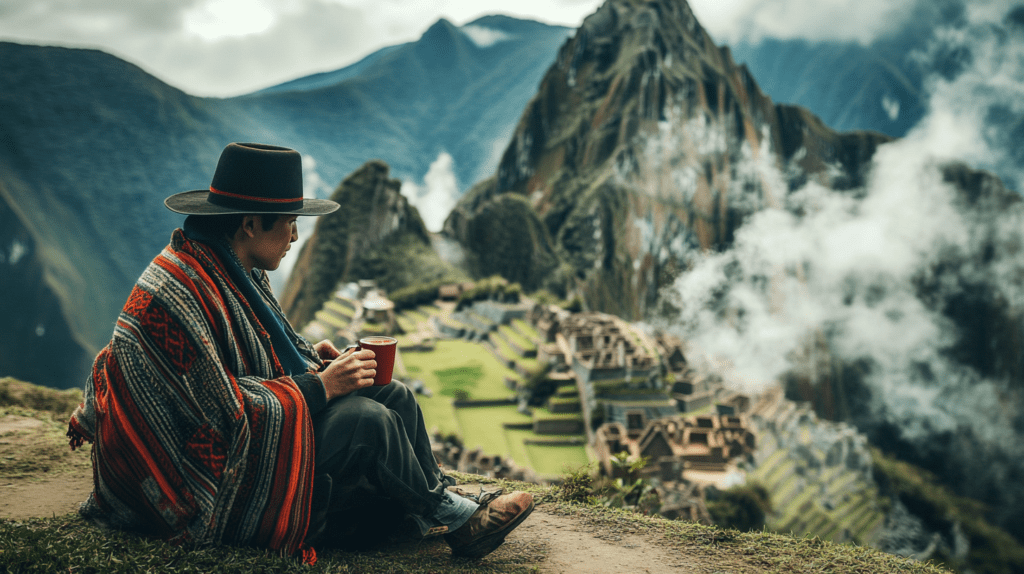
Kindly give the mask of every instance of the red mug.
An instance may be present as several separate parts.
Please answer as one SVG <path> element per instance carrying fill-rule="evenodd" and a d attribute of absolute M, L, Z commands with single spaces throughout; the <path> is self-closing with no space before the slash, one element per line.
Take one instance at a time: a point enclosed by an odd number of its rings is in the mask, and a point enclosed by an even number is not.
<path fill-rule="evenodd" d="M 373 384 L 376 386 L 381 386 L 389 384 L 392 380 L 397 344 L 397 339 L 385 336 L 368 336 L 359 340 L 358 344 L 348 346 L 357 350 L 367 349 L 374 352 L 377 365 Z"/>

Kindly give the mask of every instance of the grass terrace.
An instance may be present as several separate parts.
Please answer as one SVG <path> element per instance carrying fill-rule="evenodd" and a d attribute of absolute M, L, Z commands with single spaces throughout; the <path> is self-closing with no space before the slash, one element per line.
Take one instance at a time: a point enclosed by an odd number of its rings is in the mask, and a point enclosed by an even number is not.
<path fill-rule="evenodd" d="M 535 345 L 541 342 L 540 334 L 533 325 L 522 319 L 513 319 L 509 325 Z"/>
<path fill-rule="evenodd" d="M 401 330 L 407 333 L 412 333 L 419 330 L 417 322 L 412 319 L 404 313 L 396 314 L 396 321 Z"/>
<path fill-rule="evenodd" d="M 517 423 L 530 422 L 530 417 L 519 413 L 514 405 L 493 407 L 473 407 L 456 409 L 456 416 L 461 428 L 474 430 L 468 436 L 472 437 L 466 440 L 465 446 L 470 449 L 479 446 L 486 453 L 513 457 L 518 464 L 522 464 L 510 450 L 506 438 L 506 429 L 502 428 L 503 423 Z"/>
<path fill-rule="evenodd" d="M 344 319 L 350 321 L 354 315 L 354 309 L 351 308 L 335 300 L 329 300 L 324 304 L 324 309 L 338 315 Z"/>
<path fill-rule="evenodd" d="M 536 350 L 537 345 L 533 342 L 508 325 L 502 325 L 497 329 L 501 335 L 514 344 L 525 351 Z"/>
<path fill-rule="evenodd" d="M 403 352 L 403 360 L 411 378 L 419 378 L 434 394 L 432 398 L 418 396 L 428 430 L 436 426 L 443 434 L 454 433 L 465 436 L 458 423 L 452 401 L 457 390 L 465 391 L 467 398 L 481 400 L 506 398 L 511 394 L 504 384 L 505 376 L 516 377 L 515 372 L 503 366 L 481 345 L 463 340 L 438 340 L 433 352 Z M 475 427 L 470 427 L 475 435 L 478 431 Z"/>

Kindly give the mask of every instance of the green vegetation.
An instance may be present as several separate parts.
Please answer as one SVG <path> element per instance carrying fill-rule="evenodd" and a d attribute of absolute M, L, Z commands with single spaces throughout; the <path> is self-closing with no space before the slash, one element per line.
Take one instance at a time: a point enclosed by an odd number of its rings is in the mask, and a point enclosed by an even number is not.
<path fill-rule="evenodd" d="M 441 394 L 447 396 L 458 398 L 468 398 L 483 376 L 483 366 L 480 364 L 470 364 L 464 366 L 435 370 L 434 375 L 441 384 Z"/>
<path fill-rule="evenodd" d="M 82 390 L 76 389 L 58 390 L 35 385 L 9 377 L 2 377 L 0 381 L 0 407 L 20 407 L 37 411 L 44 411 L 65 422 L 67 418 L 82 401 Z"/>
<path fill-rule="evenodd" d="M 567 471 L 563 477 L 562 483 L 554 488 L 557 496 L 564 501 L 574 503 L 593 504 L 597 500 L 593 492 L 593 475 L 594 469 L 589 465 L 584 465 Z"/>
<path fill-rule="evenodd" d="M 511 322 L 511 326 L 519 333 L 525 337 L 536 346 L 536 344 L 541 342 L 539 333 L 533 325 L 522 319 L 513 319 Z"/>
<path fill-rule="evenodd" d="M 769 491 L 762 485 L 753 483 L 734 487 L 707 497 L 707 509 L 715 523 L 723 527 L 742 531 L 759 530 L 763 529 L 765 525 L 766 514 L 772 511 Z"/>
<path fill-rule="evenodd" d="M 540 219 L 527 198 L 513 193 L 504 193 L 481 202 L 466 221 L 464 237 L 459 237 L 460 243 L 467 248 L 467 262 L 475 276 L 500 275 L 524 286 L 527 290 L 532 291 L 542 287 L 559 263 L 548 228 Z"/>
<path fill-rule="evenodd" d="M 421 305 L 431 303 L 437 299 L 440 287 L 451 282 L 444 280 L 436 280 L 429 282 L 412 285 L 398 289 L 389 294 L 389 298 L 395 305 L 395 310 L 398 311 L 415 308 Z"/>
<path fill-rule="evenodd" d="M 457 434 L 465 437 L 458 424 L 451 402 L 457 388 L 467 393 L 463 398 L 483 400 L 508 398 L 511 393 L 504 383 L 504 377 L 516 377 L 515 373 L 502 365 L 481 345 L 463 340 L 439 340 L 432 352 L 402 352 L 402 358 L 410 377 L 421 380 L 435 394 L 431 397 L 417 396 L 428 429 L 436 428 L 444 434 Z M 446 376 L 453 375 L 455 380 L 447 383 L 438 375 Z M 447 388 L 451 389 L 451 395 L 441 394 Z"/>
<path fill-rule="evenodd" d="M 74 514 L 60 517 L 22 521 L 0 520 L 0 571 L 14 573 L 93 572 L 134 574 L 140 572 L 209 573 L 286 573 L 305 574 L 351 572 L 428 574 L 437 572 L 470 573 L 526 573 L 535 571 L 534 566 L 542 555 L 542 549 L 521 542 L 515 547 L 500 548 L 484 562 L 453 559 L 446 543 L 440 538 L 414 542 L 385 541 L 377 548 L 362 553 L 318 548 L 318 562 L 312 566 L 305 566 L 300 561 L 265 550 L 236 546 L 188 544 L 173 546 L 163 541 L 115 530 L 97 528 Z"/>
<path fill-rule="evenodd" d="M 530 467 L 541 476 L 557 476 L 563 474 L 572 468 L 589 463 L 585 448 L 581 445 L 570 446 L 566 445 L 552 445 L 531 443 L 525 445 L 530 463 Z M 550 435 L 545 435 L 545 438 L 550 438 Z"/>
<path fill-rule="evenodd" d="M 502 325 L 498 327 L 499 334 L 504 337 L 510 342 L 516 345 L 524 351 L 535 351 L 537 347 L 536 343 L 520 333 L 510 325 Z"/>
<path fill-rule="evenodd" d="M 438 281 L 455 282 L 467 279 L 465 273 L 440 259 L 431 246 L 428 234 L 418 213 L 400 194 L 401 181 L 389 177 L 390 168 L 385 162 L 375 160 L 366 163 L 343 180 L 330 198 L 347 207 L 318 219 L 313 239 L 303 245 L 298 258 L 300 263 L 290 278 L 281 299 L 290 320 L 296 325 L 305 325 L 332 295 L 338 284 L 372 277 L 387 292 L 396 292 L 405 287 Z M 376 214 L 376 219 L 386 215 L 397 215 L 402 224 L 385 237 L 380 237 L 379 222 L 366 214 Z M 381 213 L 385 205 L 392 211 L 388 214 Z"/>
<path fill-rule="evenodd" d="M 822 488 L 807 488 L 804 479 L 798 472 L 799 466 L 787 449 L 780 448 L 762 462 L 750 476 L 751 480 L 764 486 L 771 495 L 773 510 L 766 518 L 767 528 L 779 532 L 814 535 L 838 542 L 850 540 L 859 544 L 867 544 L 873 539 L 877 527 L 883 522 L 888 499 L 880 495 L 874 482 L 868 481 L 856 472 L 841 468 L 825 468 L 814 482 Z M 837 502 L 835 507 L 823 505 L 822 500 L 827 498 Z M 770 447 L 767 442 L 759 448 Z"/>
<path fill-rule="evenodd" d="M 439 340 L 434 351 L 428 353 L 406 352 L 401 355 L 411 375 L 413 370 L 417 368 L 417 377 L 423 379 L 426 385 L 436 393 L 441 393 L 447 385 L 456 387 L 461 386 L 469 391 L 471 399 L 499 399 L 509 397 L 511 393 L 504 383 L 504 378 L 517 376 L 514 372 L 500 364 L 482 345 L 464 340 Z M 453 376 L 457 381 L 447 383 L 439 377 Z M 469 379 L 473 379 L 476 383 L 471 383 Z"/>
<path fill-rule="evenodd" d="M 503 423 L 510 423 L 529 422 L 531 418 L 518 412 L 513 404 L 508 406 L 461 408 L 455 411 L 461 429 L 472 429 L 472 433 L 464 433 L 465 447 L 474 448 L 478 446 L 487 454 L 496 454 L 504 456 L 512 456 L 507 447 L 506 438 L 506 430 L 502 427 Z M 525 461 L 512 457 L 516 462 L 521 464 Z"/>
<path fill-rule="evenodd" d="M 969 569 L 978 572 L 1024 572 L 1024 547 L 1009 534 L 986 521 L 984 517 L 988 509 L 980 502 L 953 494 L 930 473 L 913 465 L 888 457 L 876 449 L 872 449 L 875 477 L 883 493 L 901 500 L 913 513 L 924 521 L 927 528 L 949 532 L 955 523 L 959 525 L 970 544 L 970 551 L 962 564 L 941 547 L 937 552 L 941 561 L 959 570 Z"/>
<path fill-rule="evenodd" d="M 457 305 L 458 310 L 466 307 L 476 301 L 492 300 L 504 303 L 518 303 L 522 292 L 521 286 L 517 283 L 510 283 L 504 278 L 498 275 L 493 275 L 487 278 L 476 281 L 472 289 L 467 290 L 460 295 Z"/>

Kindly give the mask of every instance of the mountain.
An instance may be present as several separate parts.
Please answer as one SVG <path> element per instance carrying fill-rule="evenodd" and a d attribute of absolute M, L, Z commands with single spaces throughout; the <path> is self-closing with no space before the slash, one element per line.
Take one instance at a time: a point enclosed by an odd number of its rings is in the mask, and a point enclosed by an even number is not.
<path fill-rule="evenodd" d="M 116 317 L 137 277 L 183 219 L 163 208 L 162 199 L 175 192 L 208 187 L 220 150 L 230 141 L 259 141 L 294 147 L 306 157 L 307 192 L 327 196 L 333 185 L 370 159 L 386 160 L 397 177 L 418 182 L 443 150 L 451 155 L 460 185 L 468 185 L 480 171 L 491 171 L 520 114 L 569 29 L 498 16 L 485 17 L 459 28 L 440 20 L 417 41 L 380 50 L 348 68 L 292 81 L 254 94 L 228 99 L 196 98 L 158 80 L 137 67 L 100 51 L 0 43 L 0 218 L 6 225 L 0 231 L 0 280 L 5 296 L 0 302 L 0 372 L 59 388 L 82 385 L 93 356 L 109 339 Z"/>
<path fill-rule="evenodd" d="M 491 205 L 508 193 L 527 198 L 546 228 L 558 260 L 547 256 L 544 239 L 529 249 L 537 261 L 551 261 L 521 279 L 527 288 L 546 287 L 558 293 L 577 292 L 594 308 L 634 319 L 646 316 L 658 302 L 659 290 L 671 283 L 692 253 L 726 246 L 744 216 L 763 207 L 779 205 L 789 189 L 813 178 L 837 189 L 861 186 L 866 167 L 877 146 L 891 138 L 873 132 L 836 133 L 803 108 L 775 104 L 761 92 L 747 68 L 734 64 L 728 48 L 717 48 L 685 3 L 653 2 L 641 6 L 612 0 L 586 19 L 577 33 L 562 49 L 524 113 L 493 177 L 467 192 L 445 224 L 446 233 L 464 245 L 471 261 L 488 259 L 496 244 L 473 239 L 476 218 L 500 208 Z M 793 173 L 789 181 L 768 180 L 757 162 Z M 507 276 L 515 275 L 516 257 L 489 263 Z"/>
<path fill-rule="evenodd" d="M 930 155 L 923 132 L 901 141 L 875 131 L 836 132 L 803 107 L 775 103 L 763 93 L 747 67 L 735 64 L 730 49 L 716 46 L 684 2 L 609 0 L 566 42 L 523 115 L 494 175 L 467 191 L 445 223 L 445 234 L 462 245 L 472 270 L 516 277 L 528 288 L 546 288 L 563 297 L 581 296 L 586 308 L 666 325 L 688 341 L 694 358 L 711 345 L 726 357 L 709 354 L 704 368 L 744 390 L 783 381 L 791 398 L 812 401 L 820 415 L 853 423 L 884 451 L 921 465 L 956 493 L 982 502 L 984 516 L 1023 540 L 1024 493 L 1019 485 L 1024 472 L 1024 366 L 1021 339 L 1024 298 L 1020 292 L 1023 201 L 994 174 Z M 1024 37 L 1024 27 L 993 35 L 1012 56 Z M 1006 113 L 1012 130 L 1021 117 Z M 509 235 L 504 227 L 530 231 Z"/>
<path fill-rule="evenodd" d="M 912 38 L 905 42 L 877 43 L 869 47 L 853 42 L 810 42 L 803 40 L 765 39 L 756 43 L 742 42 L 730 45 L 734 59 L 746 65 L 761 87 L 775 101 L 802 106 L 821 118 L 825 124 L 838 131 L 869 130 L 900 138 L 923 117 L 927 103 L 924 92 L 922 68 L 911 56 L 914 49 L 923 48 L 923 38 Z"/>
<path fill-rule="evenodd" d="M 10 257 L 2 275 L 9 287 L 0 303 L 5 324 L 2 363 L 4 372 L 61 388 L 82 385 L 92 356 L 109 339 L 118 311 L 145 265 L 166 243 L 178 219 L 160 204 L 169 191 L 206 187 L 223 143 L 250 131 L 245 118 L 227 115 L 215 101 L 197 99 L 156 80 L 138 68 L 102 52 L 0 43 L 0 108 L 0 217 L 8 223 L 0 232 L 0 245 L 21 245 L 20 265 Z"/>

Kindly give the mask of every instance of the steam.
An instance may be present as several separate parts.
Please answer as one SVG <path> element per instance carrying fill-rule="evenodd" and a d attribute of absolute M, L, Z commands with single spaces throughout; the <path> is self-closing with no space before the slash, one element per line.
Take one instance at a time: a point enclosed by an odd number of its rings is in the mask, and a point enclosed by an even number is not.
<path fill-rule="evenodd" d="M 995 501 L 1006 519 L 1024 504 L 1013 475 L 1024 474 L 1024 446 L 1017 417 L 1024 402 L 1020 386 L 1001 378 L 989 378 L 950 352 L 963 334 L 944 312 L 964 302 L 981 298 L 996 306 L 1003 303 L 1016 322 L 1024 311 L 1024 211 L 1020 205 L 992 206 L 983 199 L 972 205 L 943 177 L 942 167 L 957 161 L 998 173 L 1011 188 L 1022 189 L 1024 177 L 1015 156 L 1024 109 L 1024 33 L 992 24 L 990 12 L 980 11 L 985 18 L 958 29 L 938 31 L 931 52 L 915 55 L 926 59 L 953 47 L 970 53 L 955 76 L 931 78 L 930 112 L 905 138 L 879 147 L 865 188 L 839 193 L 812 182 L 782 197 L 778 192 L 790 169 L 767 149 L 749 158 L 736 174 L 761 173 L 763 189 L 780 201 L 749 216 L 728 251 L 693 255 L 690 267 L 663 296 L 681 313 L 671 321 L 678 334 L 691 343 L 690 356 L 698 368 L 720 372 L 729 386 L 752 393 L 794 374 L 812 382 L 827 379 L 834 364 L 858 365 L 869 391 L 872 421 L 890 424 L 924 452 L 939 452 L 950 473 L 958 474 L 969 494 Z M 941 435 L 954 438 L 952 443 L 935 440 Z"/>
<path fill-rule="evenodd" d="M 453 170 L 454 162 L 452 156 L 446 152 L 441 152 L 435 161 L 431 163 L 424 177 L 423 185 L 418 185 L 412 182 L 404 182 L 400 191 L 419 212 L 427 229 L 432 232 L 439 232 L 442 228 L 445 220 L 456 204 L 459 196 L 457 180 Z"/>

